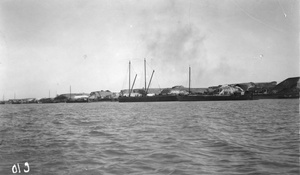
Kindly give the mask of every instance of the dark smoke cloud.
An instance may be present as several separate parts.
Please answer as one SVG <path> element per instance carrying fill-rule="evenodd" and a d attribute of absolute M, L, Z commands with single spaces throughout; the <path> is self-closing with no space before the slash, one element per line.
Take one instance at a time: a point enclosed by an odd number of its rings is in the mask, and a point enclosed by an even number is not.
<path fill-rule="evenodd" d="M 145 44 L 147 55 L 151 58 L 155 60 L 156 66 L 164 75 L 163 79 L 168 79 L 171 85 L 178 83 L 185 83 L 187 78 L 186 76 L 189 65 L 193 68 L 193 76 L 198 77 L 202 75 L 205 69 L 207 63 L 206 56 L 206 50 L 205 45 L 206 35 L 198 28 L 192 25 L 177 23 L 174 27 L 167 30 L 156 28 L 151 34 L 147 33 L 148 34 L 142 36 Z"/>

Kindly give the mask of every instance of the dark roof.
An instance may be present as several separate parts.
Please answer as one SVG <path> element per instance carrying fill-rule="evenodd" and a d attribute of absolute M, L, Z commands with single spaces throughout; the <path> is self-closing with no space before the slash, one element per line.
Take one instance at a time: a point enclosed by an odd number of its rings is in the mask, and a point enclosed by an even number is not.
<path fill-rule="evenodd" d="M 300 83 L 299 81 L 300 77 L 291 77 L 293 78 L 289 78 L 281 82 L 272 89 L 272 92 L 279 93 L 285 93 L 283 92 L 288 91 L 292 89 L 298 89 L 298 91 L 300 87 Z"/>
<path fill-rule="evenodd" d="M 266 88 L 264 89 L 274 88 L 277 84 L 277 82 L 275 81 L 271 81 L 273 82 L 256 82 L 255 85 L 256 88 Z"/>

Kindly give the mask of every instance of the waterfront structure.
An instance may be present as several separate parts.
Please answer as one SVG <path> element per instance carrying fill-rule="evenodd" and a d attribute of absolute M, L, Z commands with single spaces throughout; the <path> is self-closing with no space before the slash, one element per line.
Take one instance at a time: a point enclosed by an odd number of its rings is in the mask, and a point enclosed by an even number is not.
<path fill-rule="evenodd" d="M 9 99 L 7 103 L 10 104 L 26 104 L 37 103 L 38 102 L 36 98 L 26 98 L 22 99 Z"/>
<path fill-rule="evenodd" d="M 247 91 L 245 91 L 240 87 L 236 85 L 224 85 L 210 88 L 213 89 L 212 94 L 193 94 L 190 89 L 191 75 L 191 69 L 189 66 L 189 93 L 184 95 L 178 95 L 177 98 L 180 101 L 219 101 L 238 100 L 252 100 L 253 98 L 253 96 L 251 92 Z"/>
<path fill-rule="evenodd" d="M 68 103 L 84 102 L 88 102 L 88 100 L 89 94 L 85 93 L 65 93 L 67 94 L 62 94 L 57 96 L 57 97 L 54 98 L 54 102 L 59 103 L 63 102 L 63 103 L 67 102 Z"/>
<path fill-rule="evenodd" d="M 283 81 L 277 85 L 272 89 L 272 93 L 277 95 L 279 99 L 280 98 L 299 98 L 300 88 L 300 77 L 292 77 Z"/>
<path fill-rule="evenodd" d="M 103 90 L 99 91 L 94 91 L 90 93 L 89 97 L 88 97 L 90 102 L 107 101 L 117 101 L 119 96 L 119 93 L 112 92 L 108 90 L 105 91 Z"/>
<path fill-rule="evenodd" d="M 38 103 L 55 103 L 54 98 L 42 98 L 38 100 Z"/>

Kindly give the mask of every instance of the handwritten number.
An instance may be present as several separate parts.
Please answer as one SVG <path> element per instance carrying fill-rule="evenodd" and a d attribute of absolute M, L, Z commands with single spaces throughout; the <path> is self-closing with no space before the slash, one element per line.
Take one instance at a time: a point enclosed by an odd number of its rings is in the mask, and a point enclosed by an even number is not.
<path fill-rule="evenodd" d="M 14 174 L 17 173 L 17 168 L 15 164 L 14 166 L 13 164 L 12 171 Z"/>
<path fill-rule="evenodd" d="M 21 169 L 19 163 L 16 163 L 18 164 L 14 164 L 12 167 L 12 170 L 13 174 L 20 173 L 21 173 Z M 24 163 L 25 168 L 24 169 L 24 173 L 28 173 L 30 170 L 29 163 L 27 162 Z"/>
<path fill-rule="evenodd" d="M 25 167 L 27 167 L 27 171 L 25 168 L 24 171 L 26 173 L 28 173 L 30 171 L 29 164 L 28 162 L 25 162 Z"/>
<path fill-rule="evenodd" d="M 19 173 L 21 173 L 19 163 L 17 163 L 18 167 Z"/>

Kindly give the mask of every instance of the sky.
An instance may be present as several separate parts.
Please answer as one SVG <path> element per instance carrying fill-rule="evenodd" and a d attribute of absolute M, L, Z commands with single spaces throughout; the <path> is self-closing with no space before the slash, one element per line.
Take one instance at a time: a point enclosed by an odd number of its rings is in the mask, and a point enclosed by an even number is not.
<path fill-rule="evenodd" d="M 144 88 L 144 60 L 146 58 L 147 84 L 154 69 L 155 71 L 150 88 L 163 88 L 181 85 L 188 87 L 189 65 L 191 69 L 191 87 L 205 87 L 226 84 L 248 82 L 266 82 L 275 81 L 280 82 L 287 78 L 299 76 L 299 1 L 294 0 L 164 0 L 44 0 L 0 0 L 0 93 L 5 99 L 20 98 L 40 98 L 49 96 L 54 97 L 58 94 L 69 93 L 70 85 L 74 93 L 89 93 L 93 91 L 108 90 L 115 92 L 128 88 L 129 61 L 131 61 L 131 83 L 136 73 L 137 77 L 134 88 Z"/>

